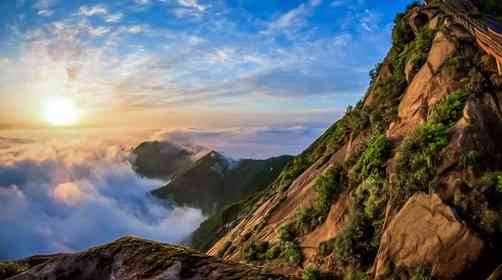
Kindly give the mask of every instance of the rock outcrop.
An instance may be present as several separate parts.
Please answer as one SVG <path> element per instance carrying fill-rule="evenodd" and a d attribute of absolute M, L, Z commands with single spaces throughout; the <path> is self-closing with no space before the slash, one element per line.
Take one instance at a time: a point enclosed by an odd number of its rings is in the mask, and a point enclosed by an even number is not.
<path fill-rule="evenodd" d="M 376 279 L 388 279 L 386 273 L 389 267 L 408 267 L 429 266 L 438 279 L 456 279 L 471 267 L 474 262 L 479 259 L 485 246 L 484 242 L 457 218 L 453 209 L 443 203 L 437 195 L 428 195 L 419 193 L 412 196 L 392 221 L 385 231 L 380 242 L 380 249 L 375 260 L 376 270 Z"/>
<path fill-rule="evenodd" d="M 95 247 L 83 252 L 72 254 L 65 254 L 48 257 L 38 263 L 31 263 L 26 260 L 18 261 L 19 269 L 9 278 L 1 278 L 13 280 L 60 279 L 85 280 L 111 280 L 115 279 L 128 280 L 150 279 L 154 280 L 167 279 L 171 280 L 194 279 L 271 279 L 286 279 L 283 277 L 263 272 L 257 267 L 234 263 L 230 263 L 184 248 L 141 239 L 132 237 L 125 237 L 106 245 Z M 8 264 L 0 264 L 0 274 L 2 267 L 13 266 L 17 263 L 12 262 Z"/>

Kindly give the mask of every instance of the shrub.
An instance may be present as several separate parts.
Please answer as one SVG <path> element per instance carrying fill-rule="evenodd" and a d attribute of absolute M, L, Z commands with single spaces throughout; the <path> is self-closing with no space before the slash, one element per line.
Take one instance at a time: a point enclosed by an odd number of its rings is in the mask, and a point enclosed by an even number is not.
<path fill-rule="evenodd" d="M 483 176 L 482 180 L 484 185 L 494 189 L 499 193 L 502 194 L 502 172 L 494 172 L 492 173 L 488 173 Z"/>
<path fill-rule="evenodd" d="M 295 221 L 288 225 L 287 228 L 281 228 L 280 235 L 284 235 L 285 241 L 292 241 L 295 236 L 304 234 L 310 231 L 318 225 L 324 222 L 330 210 L 332 201 L 341 188 L 341 183 L 344 172 L 342 166 L 337 166 L 325 172 L 327 174 L 322 175 L 317 179 L 313 188 L 317 195 L 312 206 L 304 207 L 300 208 L 296 214 Z"/>
<path fill-rule="evenodd" d="M 359 209 L 353 209 L 353 212 L 344 228 L 334 240 L 333 249 L 339 262 L 346 263 L 358 266 L 369 266 L 376 255 L 377 249 L 372 243 L 373 229 L 371 222 Z"/>
<path fill-rule="evenodd" d="M 321 275 L 319 270 L 313 267 L 309 266 L 307 267 L 306 267 L 302 273 L 302 280 L 319 280 L 321 279 Z"/>
<path fill-rule="evenodd" d="M 281 250 L 280 246 L 276 245 L 271 247 L 266 251 L 266 252 L 265 256 L 267 260 L 271 260 L 275 259 L 280 256 L 281 252 Z"/>
<path fill-rule="evenodd" d="M 412 280 L 433 280 L 431 271 L 422 267 L 419 267 L 412 276 L 411 279 Z"/>
<path fill-rule="evenodd" d="M 356 191 L 356 195 L 363 200 L 364 209 L 364 213 L 366 217 L 371 220 L 374 220 L 383 213 L 384 208 L 387 201 L 387 184 L 384 178 L 377 175 L 371 175 L 364 181 L 360 185 Z"/>
<path fill-rule="evenodd" d="M 405 45 L 402 51 L 395 57 L 393 62 L 394 68 L 394 76 L 399 79 L 403 79 L 404 70 L 407 63 L 411 63 L 414 67 L 414 71 L 418 70 L 427 60 L 427 56 L 431 48 L 434 35 L 434 33 L 430 31 L 426 28 L 422 28 L 417 34 L 415 40 Z"/>
<path fill-rule="evenodd" d="M 295 242 L 288 241 L 283 244 L 283 249 L 282 251 L 284 256 L 290 264 L 295 265 L 299 265 L 303 260 L 303 255 L 299 245 Z"/>
<path fill-rule="evenodd" d="M 394 20 L 394 28 L 392 33 L 392 37 L 393 45 L 397 47 L 400 47 L 405 45 L 412 40 L 414 35 L 412 30 L 405 20 L 403 20 L 405 14 L 403 13 L 399 13 Z"/>
<path fill-rule="evenodd" d="M 283 242 L 293 241 L 295 238 L 295 233 L 294 233 L 290 224 L 285 224 L 281 226 L 279 230 L 279 239 Z"/>
<path fill-rule="evenodd" d="M 382 174 L 384 170 L 384 165 L 387 160 L 391 150 L 391 144 L 384 134 L 377 134 L 371 138 L 366 149 L 356 164 L 355 168 L 355 172 L 358 173 L 359 180 L 363 180 L 372 174 Z"/>
<path fill-rule="evenodd" d="M 448 143 L 446 128 L 443 124 L 432 124 L 428 123 L 421 126 L 412 134 L 405 139 L 398 150 L 397 165 L 398 172 L 397 177 L 397 185 L 400 192 L 404 195 L 403 199 L 407 199 L 413 193 L 419 191 L 429 191 L 433 189 L 434 185 L 434 180 L 436 169 L 438 162 L 438 154 L 442 148 L 446 147 Z"/>
<path fill-rule="evenodd" d="M 463 112 L 468 95 L 464 92 L 460 91 L 456 91 L 448 95 L 441 100 L 433 109 L 429 115 L 429 120 L 434 123 L 441 123 L 449 127 L 454 125 L 460 118 L 463 114 Z"/>
<path fill-rule="evenodd" d="M 480 163 L 481 157 L 478 151 L 474 150 L 469 150 L 471 151 L 466 151 L 462 152 L 459 158 L 459 166 L 464 169 L 470 166 L 475 167 L 476 171 Z"/>
<path fill-rule="evenodd" d="M 317 197 L 314 204 L 316 211 L 322 216 L 326 216 L 330 209 L 332 201 L 336 194 L 340 191 L 341 187 L 341 182 L 343 174 L 343 169 L 340 165 L 330 169 L 326 174 L 319 177 L 316 182 L 314 188 L 317 194 Z"/>
<path fill-rule="evenodd" d="M 367 274 L 367 273 L 355 270 L 349 270 L 347 274 L 345 275 L 344 280 L 368 280 L 369 278 Z"/>
<path fill-rule="evenodd" d="M 258 249 L 255 243 L 254 242 L 250 242 L 242 248 L 240 252 L 241 258 L 242 258 L 248 262 L 253 262 L 258 260 Z"/>
<path fill-rule="evenodd" d="M 265 241 L 257 242 L 253 241 L 248 243 L 242 248 L 241 252 L 241 257 L 247 261 L 248 262 L 253 262 L 262 259 L 262 255 L 265 254 L 268 248 L 269 243 Z"/>

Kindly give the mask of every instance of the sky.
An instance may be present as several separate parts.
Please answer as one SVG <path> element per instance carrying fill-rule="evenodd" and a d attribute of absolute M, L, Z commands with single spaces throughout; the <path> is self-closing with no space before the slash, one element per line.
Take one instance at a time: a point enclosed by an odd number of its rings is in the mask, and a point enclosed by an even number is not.
<path fill-rule="evenodd" d="M 389 48 L 393 18 L 411 2 L 407 0 L 258 0 L 209 1 L 201 0 L 131 0 L 119 1 L 89 0 L 0 0 L 0 152 L 0 260 L 24 257 L 35 254 L 76 251 L 130 234 L 171 243 L 181 243 L 205 218 L 200 210 L 157 201 L 148 192 L 165 183 L 138 177 L 127 162 L 130 149 L 146 140 L 169 141 L 180 145 L 199 146 L 218 151 L 232 158 L 264 158 L 285 154 L 297 154 L 310 144 L 352 104 L 356 103 L 364 94 L 369 81 L 368 71 L 384 57 Z"/>
<path fill-rule="evenodd" d="M 48 125 L 44 112 L 55 98 L 63 97 L 72 101 L 79 113 L 79 120 L 74 126 L 166 128 L 221 128 L 255 126 L 266 127 L 289 127 L 293 126 L 326 127 L 342 114 L 347 106 L 355 103 L 363 96 L 367 86 L 369 70 L 383 58 L 390 45 L 390 32 L 394 16 L 412 1 L 406 0 L 377 1 L 373 0 L 269 0 L 265 1 L 247 0 L 220 1 L 188 0 L 65 1 L 61 0 L 1 0 L 0 8 L 0 127 L 35 127 Z"/>

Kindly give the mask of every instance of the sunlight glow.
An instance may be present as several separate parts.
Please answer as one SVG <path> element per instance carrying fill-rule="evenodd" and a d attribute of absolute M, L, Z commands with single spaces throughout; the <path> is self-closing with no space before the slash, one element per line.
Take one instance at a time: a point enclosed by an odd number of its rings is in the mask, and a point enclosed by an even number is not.
<path fill-rule="evenodd" d="M 45 109 L 45 117 L 48 122 L 52 125 L 57 126 L 64 126 L 71 125 L 75 124 L 78 120 L 80 113 L 78 109 L 75 105 L 70 99 L 63 97 L 57 96 L 59 97 L 52 97 L 48 99 Z"/>

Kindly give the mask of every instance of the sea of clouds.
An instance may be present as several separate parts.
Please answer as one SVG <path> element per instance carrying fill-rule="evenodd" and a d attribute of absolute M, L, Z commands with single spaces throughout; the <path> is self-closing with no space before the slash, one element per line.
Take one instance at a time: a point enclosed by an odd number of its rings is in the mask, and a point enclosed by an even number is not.
<path fill-rule="evenodd" d="M 171 204 L 156 199 L 148 193 L 166 182 L 143 178 L 134 173 L 128 163 L 129 151 L 143 141 L 154 139 L 174 142 L 184 146 L 202 146 L 222 152 L 231 158 L 263 158 L 287 153 L 292 154 L 299 152 L 320 134 L 319 128 L 290 127 L 286 128 L 239 128 L 211 130 L 207 129 L 136 130 L 132 131 L 101 129 L 59 130 L 0 131 L 0 260 L 20 258 L 36 254 L 76 251 L 111 241 L 125 235 L 133 235 L 170 243 L 181 243 L 205 218 L 200 210 Z"/>
<path fill-rule="evenodd" d="M 148 191 L 160 186 L 162 182 L 141 178 L 132 172 L 127 162 L 129 148 L 138 142 L 146 132 L 127 134 L 117 132 L 103 135 L 103 131 L 64 131 L 56 132 L 32 131 L 30 132 L 18 132 L 0 137 L 0 259 L 8 259 L 24 257 L 30 255 L 81 250 L 91 246 L 111 241 L 124 235 L 130 234 L 171 243 L 178 243 L 188 236 L 204 219 L 201 210 L 165 204 L 148 195 Z"/>

